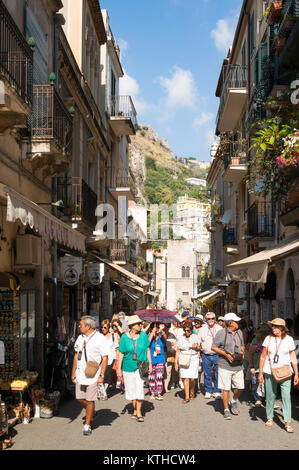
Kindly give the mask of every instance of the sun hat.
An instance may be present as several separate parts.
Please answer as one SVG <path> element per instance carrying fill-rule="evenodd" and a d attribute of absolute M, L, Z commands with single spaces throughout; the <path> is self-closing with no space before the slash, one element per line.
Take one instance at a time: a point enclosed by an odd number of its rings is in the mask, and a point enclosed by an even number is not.
<path fill-rule="evenodd" d="M 219 316 L 217 320 L 220 321 L 222 320 L 223 322 L 225 320 L 223 316 Z"/>
<path fill-rule="evenodd" d="M 227 313 L 224 317 L 224 321 L 233 321 L 237 322 L 241 321 L 241 318 L 239 317 L 234 313 L 230 312 L 231 313 Z"/>
<path fill-rule="evenodd" d="M 280 318 L 274 318 L 273 320 L 269 321 L 268 320 L 268 324 L 277 326 L 281 326 L 286 327 L 286 323 L 284 319 Z"/>
<path fill-rule="evenodd" d="M 195 316 L 194 321 L 203 321 L 203 316 L 200 314 L 199 314 Z"/>
<path fill-rule="evenodd" d="M 142 323 L 142 321 L 138 315 L 134 315 L 130 317 L 128 317 L 128 323 L 127 321 L 128 326 L 131 326 L 138 323 Z"/>

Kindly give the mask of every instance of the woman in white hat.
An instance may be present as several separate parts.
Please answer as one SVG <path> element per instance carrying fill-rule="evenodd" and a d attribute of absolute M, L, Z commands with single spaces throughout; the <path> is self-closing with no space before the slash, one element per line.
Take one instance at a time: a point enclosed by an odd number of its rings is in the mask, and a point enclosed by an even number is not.
<path fill-rule="evenodd" d="M 284 319 L 280 318 L 274 318 L 269 324 L 272 328 L 272 334 L 266 337 L 263 343 L 263 349 L 260 358 L 258 379 L 260 384 L 265 383 L 266 401 L 266 411 L 267 419 L 266 426 L 271 427 L 273 423 L 274 411 L 274 405 L 277 392 L 277 382 L 273 375 L 273 369 L 283 366 L 293 366 L 294 375 L 294 383 L 295 387 L 299 383 L 298 376 L 298 365 L 295 350 L 295 346 L 293 338 L 287 334 L 288 330 Z M 291 425 L 291 393 L 292 377 L 291 377 L 280 383 L 285 429 L 289 434 L 295 432 Z"/>
<path fill-rule="evenodd" d="M 125 385 L 126 399 L 132 401 L 133 405 L 133 413 L 130 417 L 142 423 L 144 420 L 141 410 L 144 397 L 144 381 L 140 375 L 137 360 L 142 361 L 148 361 L 149 365 L 149 373 L 151 373 L 152 369 L 151 355 L 149 350 L 150 342 L 146 333 L 142 329 L 142 321 L 136 314 L 128 318 L 128 325 L 129 331 L 123 334 L 120 341 L 118 351 L 118 369 L 117 373 L 118 377 L 123 376 Z"/>

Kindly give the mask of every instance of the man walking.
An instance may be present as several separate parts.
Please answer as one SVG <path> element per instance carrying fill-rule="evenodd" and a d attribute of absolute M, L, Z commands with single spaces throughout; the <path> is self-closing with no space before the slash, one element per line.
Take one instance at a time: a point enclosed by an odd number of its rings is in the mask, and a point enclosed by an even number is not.
<path fill-rule="evenodd" d="M 79 328 L 82 334 L 78 338 L 74 346 L 75 352 L 72 371 L 72 381 L 76 383 L 76 398 L 81 405 L 86 411 L 86 419 L 82 434 L 88 437 L 92 432 L 90 424 L 94 414 L 95 406 L 95 401 L 97 400 L 98 388 L 98 383 L 103 383 L 108 360 L 108 352 L 105 338 L 96 329 L 96 322 L 94 318 L 90 316 L 83 316 L 80 321 Z M 97 363 L 94 367 L 98 366 L 94 376 L 86 375 L 86 365 L 89 360 Z"/>
<path fill-rule="evenodd" d="M 242 363 L 244 359 L 245 346 L 242 333 L 238 330 L 241 319 L 234 313 L 227 313 L 224 318 L 226 327 L 221 329 L 216 335 L 211 349 L 219 355 L 218 382 L 218 386 L 222 389 L 224 409 L 224 419 L 231 420 L 231 413 L 235 415 L 239 415 L 238 403 L 238 399 L 244 388 L 244 376 Z M 233 388 L 233 398 L 229 400 L 231 388 Z M 228 409 L 230 404 L 231 411 Z"/>
<path fill-rule="evenodd" d="M 204 378 L 205 398 L 210 399 L 213 393 L 213 381 L 214 383 L 214 398 L 221 399 L 220 389 L 218 387 L 218 354 L 211 349 L 212 344 L 215 337 L 218 331 L 222 330 L 221 326 L 216 324 L 216 315 L 212 312 L 208 312 L 205 317 L 207 323 L 201 327 L 198 333 L 198 342 L 201 348 L 201 352 L 202 364 L 204 374 Z"/>

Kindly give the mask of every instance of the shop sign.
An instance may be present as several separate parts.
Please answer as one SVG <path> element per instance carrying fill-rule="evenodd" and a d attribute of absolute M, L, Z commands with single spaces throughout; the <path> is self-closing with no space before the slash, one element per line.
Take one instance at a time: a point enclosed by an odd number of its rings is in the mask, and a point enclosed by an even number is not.
<path fill-rule="evenodd" d="M 94 286 L 96 286 L 100 285 L 104 276 L 104 263 L 95 263 L 91 264 L 87 264 L 87 279 L 90 284 Z"/>
<path fill-rule="evenodd" d="M 82 272 L 82 258 L 72 257 L 63 257 L 65 258 L 61 258 L 61 272 L 63 280 L 66 285 L 72 286 L 76 285 L 79 281 L 80 276 Z"/>

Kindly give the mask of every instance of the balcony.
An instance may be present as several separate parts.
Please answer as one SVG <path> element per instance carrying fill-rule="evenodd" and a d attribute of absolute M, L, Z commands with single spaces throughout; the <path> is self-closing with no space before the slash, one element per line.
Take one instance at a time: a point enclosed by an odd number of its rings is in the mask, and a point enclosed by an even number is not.
<path fill-rule="evenodd" d="M 299 39 L 299 0 L 285 0 L 282 13 L 282 18 L 279 25 L 278 36 L 282 41 L 282 45 L 281 49 L 277 51 L 279 55 L 278 60 L 279 67 L 284 67 L 288 68 L 295 69 L 299 67 L 298 47 Z"/>
<path fill-rule="evenodd" d="M 293 181 L 290 184 L 288 192 L 281 200 L 280 215 L 280 222 L 286 227 L 295 226 L 299 227 L 299 180 L 298 176 L 294 175 L 295 177 Z"/>
<path fill-rule="evenodd" d="M 137 124 L 137 115 L 131 96 L 111 96 L 108 103 L 108 112 L 112 129 L 116 136 L 127 136 L 136 134 L 135 127 Z"/>
<path fill-rule="evenodd" d="M 217 128 L 220 133 L 234 130 L 239 120 L 246 102 L 248 93 L 247 84 L 247 68 L 239 65 L 226 65 L 223 69 L 223 75 L 224 73 L 223 82 L 224 82 L 221 96 L 219 109 L 216 121 Z"/>
<path fill-rule="evenodd" d="M 15 128 L 22 128 L 26 127 L 26 117 L 30 115 L 32 111 L 32 94 L 33 72 L 33 52 L 11 16 L 2 1 L 0 0 L 0 134 Z"/>
<path fill-rule="evenodd" d="M 71 115 L 65 106 L 54 87 L 50 85 L 33 85 L 33 114 L 28 119 L 28 125 L 30 150 L 27 154 L 27 158 L 26 163 L 30 168 L 33 173 L 42 169 L 43 177 L 52 177 L 57 174 L 68 171 L 72 146 L 72 139 L 73 121 Z"/>
<path fill-rule="evenodd" d="M 223 232 L 223 246 L 225 249 L 226 253 L 231 254 L 237 254 L 239 253 L 238 246 L 238 232 L 237 227 L 233 227 L 229 226 L 230 227 L 224 227 Z"/>
<path fill-rule="evenodd" d="M 57 199 L 63 201 L 65 207 L 59 208 L 60 216 L 66 221 L 70 221 L 78 226 L 79 229 L 90 228 L 94 230 L 96 226 L 97 220 L 96 215 L 95 215 L 98 202 L 96 194 L 84 180 L 80 177 L 57 177 Z"/>
<path fill-rule="evenodd" d="M 125 265 L 129 262 L 130 254 L 130 246 L 125 243 L 124 241 L 120 240 L 111 240 L 110 243 L 110 257 L 111 261 L 117 264 L 124 265 Z"/>
<path fill-rule="evenodd" d="M 253 239 L 273 239 L 275 231 L 274 214 L 275 209 L 273 203 L 269 202 L 257 202 L 252 205 L 247 211 L 248 219 L 248 235 Z"/>
<path fill-rule="evenodd" d="M 222 179 L 226 182 L 240 183 L 248 171 L 247 162 L 247 156 L 246 152 L 242 151 L 242 148 L 237 145 L 232 145 L 233 149 L 231 154 L 227 154 L 224 158 L 224 167 L 225 171 Z"/>
<path fill-rule="evenodd" d="M 112 172 L 112 180 L 109 189 L 110 194 L 116 199 L 121 196 L 126 197 L 129 199 L 133 200 L 134 199 L 134 195 L 130 187 L 129 181 L 128 172 L 124 170 L 116 170 Z"/>

